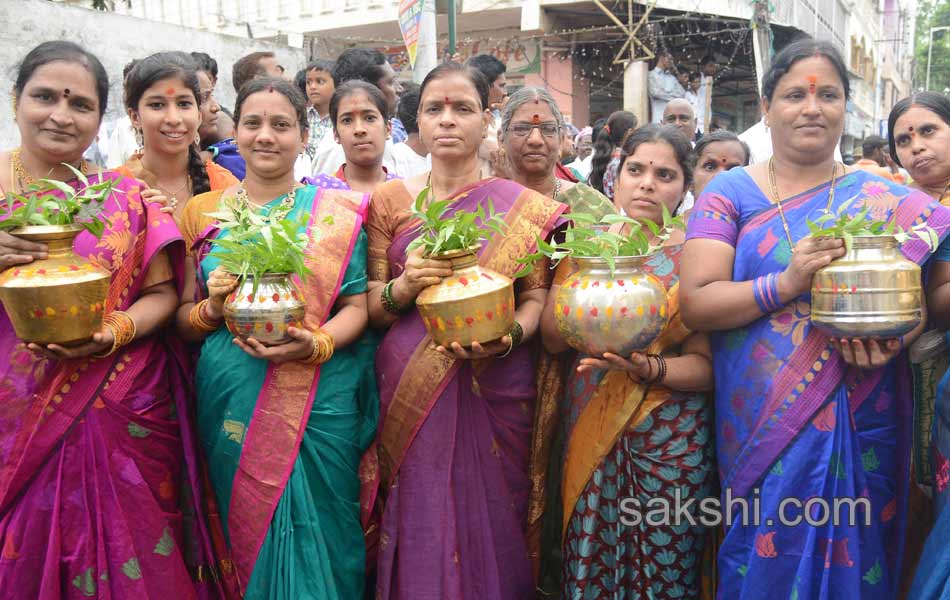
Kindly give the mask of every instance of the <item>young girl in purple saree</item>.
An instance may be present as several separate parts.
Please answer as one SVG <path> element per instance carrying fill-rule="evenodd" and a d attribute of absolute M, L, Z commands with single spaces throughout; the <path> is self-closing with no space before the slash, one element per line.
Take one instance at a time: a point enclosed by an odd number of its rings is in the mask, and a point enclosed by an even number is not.
<path fill-rule="evenodd" d="M 0 313 L 0 444 L 0 585 L 4 598 L 197 598 L 193 576 L 203 578 L 207 564 L 194 572 L 186 564 L 183 534 L 185 518 L 178 502 L 183 478 L 199 489 L 196 471 L 182 467 L 193 457 L 182 392 L 171 375 L 177 358 L 158 332 L 174 311 L 185 249 L 172 218 L 142 201 L 138 182 L 109 173 L 101 176 L 117 182 L 101 213 L 108 224 L 100 239 L 84 232 L 75 239 L 74 251 L 113 273 L 104 311 L 134 328 L 132 340 L 121 346 L 111 322 L 85 344 L 72 347 L 26 345 L 15 337 L 7 312 Z M 0 157 L 9 179 L 0 176 L 2 190 L 23 193 L 40 177 L 72 179 L 63 163 L 83 166 L 80 156 L 97 131 L 109 87 L 103 67 L 95 57 L 69 42 L 48 42 L 36 48 L 24 59 L 15 88 L 22 148 Z M 0 235 L 0 265 L 6 268 L 45 257 L 45 248 L 4 233 Z M 100 175 L 90 174 L 90 183 L 100 180 Z"/>

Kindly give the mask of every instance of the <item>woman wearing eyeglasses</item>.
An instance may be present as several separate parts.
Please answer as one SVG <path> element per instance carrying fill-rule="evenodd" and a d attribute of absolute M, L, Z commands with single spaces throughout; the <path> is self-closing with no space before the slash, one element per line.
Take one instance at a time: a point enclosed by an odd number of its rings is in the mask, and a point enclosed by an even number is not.
<path fill-rule="evenodd" d="M 562 115 L 552 96 L 547 91 L 526 86 L 511 96 L 503 111 L 499 136 L 508 159 L 509 177 L 521 185 L 568 205 L 571 211 L 588 213 L 598 218 L 615 211 L 608 198 L 587 184 L 558 179 L 555 172 L 560 154 L 560 137 L 565 125 Z"/>

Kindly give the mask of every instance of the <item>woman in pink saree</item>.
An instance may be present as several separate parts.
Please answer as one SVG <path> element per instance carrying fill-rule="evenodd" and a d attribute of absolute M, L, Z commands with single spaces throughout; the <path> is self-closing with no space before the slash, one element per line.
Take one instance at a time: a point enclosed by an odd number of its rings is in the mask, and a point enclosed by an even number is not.
<path fill-rule="evenodd" d="M 191 451 L 181 390 L 174 376 L 176 358 L 159 331 L 175 310 L 184 249 L 172 218 L 142 201 L 138 182 L 107 173 L 88 175 L 91 183 L 105 177 L 116 181 L 114 193 L 104 202 L 102 215 L 109 221 L 100 240 L 85 231 L 76 238 L 73 250 L 113 273 L 104 311 L 135 331 L 126 345 L 117 325 L 107 325 L 88 343 L 71 347 L 26 345 L 16 338 L 6 312 L 0 312 L 0 499 L 0 593 L 6 599 L 111 598 L 195 598 L 198 594 L 193 575 L 203 580 L 207 567 L 191 568 L 206 555 L 194 549 L 208 547 L 206 534 L 197 546 L 184 545 L 185 513 L 179 503 L 183 478 L 194 485 L 198 474 L 183 467 Z M 95 57 L 74 44 L 60 41 L 41 44 L 24 58 L 15 84 L 16 115 L 23 146 L 0 156 L 0 184 L 4 192 L 29 193 L 31 185 L 46 177 L 68 181 L 74 177 L 63 163 L 87 170 L 81 155 L 96 134 L 107 101 L 108 83 L 104 68 Z M 0 268 L 4 269 L 45 258 L 46 247 L 0 232 Z"/>
<path fill-rule="evenodd" d="M 429 188 L 432 198 L 451 199 L 450 210 L 473 211 L 490 201 L 508 224 L 507 232 L 481 244 L 479 262 L 512 277 L 520 268 L 517 259 L 533 252 L 538 238 L 547 238 L 567 207 L 514 182 L 495 178 L 481 179 L 477 150 L 488 123 L 488 85 L 481 74 L 450 62 L 431 71 L 420 89 L 419 130 L 432 154 L 432 173 L 379 185 L 371 200 L 367 226 L 369 242 L 370 320 L 378 328 L 388 327 L 376 358 L 381 407 L 377 452 L 369 451 L 360 473 L 371 493 L 364 494 L 364 510 L 376 506 L 382 522 L 368 526 L 368 538 L 378 533 L 377 599 L 522 599 L 535 593 L 529 538 L 534 520 L 529 515 L 529 461 L 535 415 L 538 324 L 551 272 L 539 267 L 533 276 L 516 281 L 516 327 L 500 340 L 466 349 L 454 342 L 451 348 L 435 347 L 413 302 L 420 290 L 450 274 L 448 261 L 424 259 L 419 249 L 407 255 L 408 244 L 419 235 L 418 223 L 410 217 L 409 206 L 422 189 Z"/>

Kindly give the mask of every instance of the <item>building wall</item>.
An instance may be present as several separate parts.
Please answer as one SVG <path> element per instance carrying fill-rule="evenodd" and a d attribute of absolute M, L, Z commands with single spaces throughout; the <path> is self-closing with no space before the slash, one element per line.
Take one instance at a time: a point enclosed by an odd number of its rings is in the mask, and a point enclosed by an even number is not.
<path fill-rule="evenodd" d="M 122 103 L 121 75 L 123 66 L 130 60 L 161 51 L 175 50 L 207 52 L 219 62 L 219 78 L 216 96 L 221 104 L 232 108 L 236 97 L 231 82 L 231 65 L 242 56 L 254 51 L 274 50 L 283 65 L 292 73 L 304 65 L 305 57 L 302 50 L 241 38 L 198 31 L 178 25 L 148 21 L 118 14 L 105 13 L 41 0 L 18 0 L 14 2 L 0 2 L 0 48 L 0 56 L 9 57 L 3 62 L 10 67 L 0 70 L 0 89 L 12 90 L 16 64 L 33 47 L 43 41 L 62 39 L 76 42 L 95 54 L 103 63 L 110 77 L 110 95 L 106 120 L 113 120 L 125 112 Z M 0 148 L 17 146 L 19 138 L 12 116 L 12 103 L 0 101 Z M 150 4 L 146 2 L 133 2 L 133 6 Z"/>
<path fill-rule="evenodd" d="M 551 51 L 546 51 L 543 55 L 541 73 L 525 75 L 524 83 L 528 86 L 532 86 L 546 89 L 553 97 L 561 110 L 565 120 L 579 127 L 588 126 L 590 116 L 589 95 L 590 91 L 589 82 L 579 76 L 579 71 L 574 64 L 572 57 Z"/>

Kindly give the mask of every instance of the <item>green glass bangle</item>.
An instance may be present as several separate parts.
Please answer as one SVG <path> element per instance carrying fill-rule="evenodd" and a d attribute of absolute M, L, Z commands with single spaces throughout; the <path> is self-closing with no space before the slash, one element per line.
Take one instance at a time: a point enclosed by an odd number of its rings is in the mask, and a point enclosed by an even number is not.
<path fill-rule="evenodd" d="M 381 302 L 384 309 L 389 313 L 397 316 L 402 314 L 406 309 L 407 307 L 400 306 L 395 300 L 392 295 L 392 288 L 396 279 L 391 279 L 384 287 L 381 294 Z"/>

